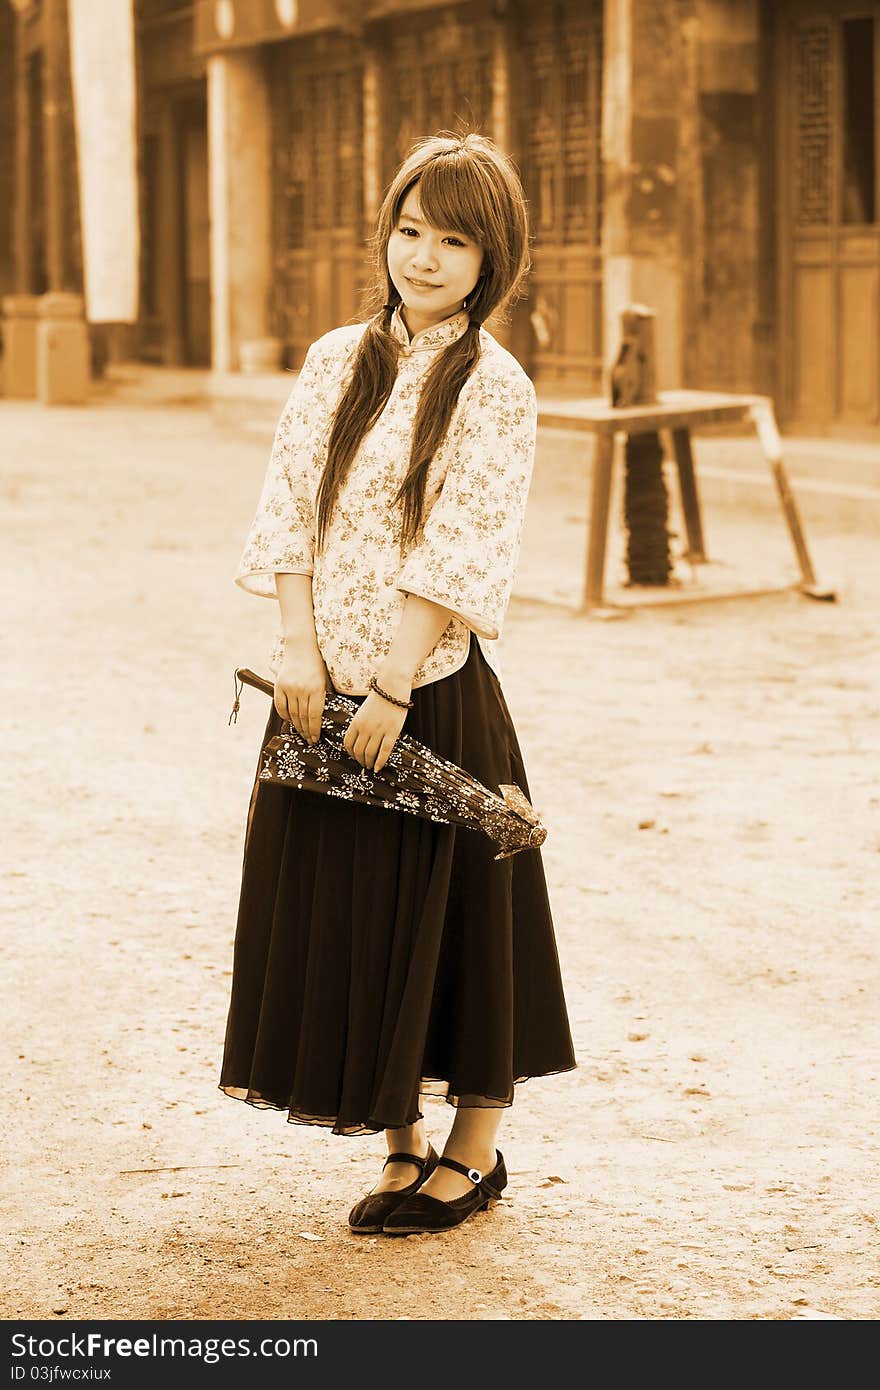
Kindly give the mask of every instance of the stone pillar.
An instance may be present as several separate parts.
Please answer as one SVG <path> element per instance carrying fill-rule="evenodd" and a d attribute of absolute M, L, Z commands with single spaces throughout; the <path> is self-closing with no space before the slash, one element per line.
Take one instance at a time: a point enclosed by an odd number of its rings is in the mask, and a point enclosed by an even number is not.
<path fill-rule="evenodd" d="M 228 372 L 259 362 L 263 367 L 273 355 L 280 361 L 280 348 L 271 347 L 268 309 L 272 270 L 271 196 L 271 130 L 268 82 L 260 48 L 209 57 L 207 65 L 208 95 L 209 187 L 211 226 L 212 335 L 212 364 L 215 371 Z"/>
<path fill-rule="evenodd" d="M 679 0 L 606 0 L 604 27 L 602 149 L 604 180 L 603 233 L 604 289 L 604 336 L 606 365 L 615 359 L 620 340 L 620 312 L 627 303 L 643 303 L 657 313 L 657 384 L 661 389 L 683 385 L 680 149 L 680 117 L 683 101 L 682 87 L 688 29 L 694 22 Z"/>

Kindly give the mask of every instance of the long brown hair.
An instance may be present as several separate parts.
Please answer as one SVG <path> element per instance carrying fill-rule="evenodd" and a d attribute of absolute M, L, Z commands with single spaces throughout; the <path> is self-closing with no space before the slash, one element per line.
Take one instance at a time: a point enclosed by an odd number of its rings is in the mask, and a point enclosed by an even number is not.
<path fill-rule="evenodd" d="M 396 377 L 399 343 L 390 330 L 391 317 L 401 298 L 388 273 L 387 248 L 407 193 L 417 184 L 421 214 L 434 227 L 457 231 L 481 245 L 485 253 L 479 278 L 468 299 L 469 324 L 465 333 L 438 353 L 423 382 L 414 425 L 408 471 L 393 502 L 402 506 L 402 536 L 404 545 L 416 536 L 421 522 L 427 469 L 446 433 L 461 389 L 480 357 L 480 324 L 493 313 L 500 315 L 517 296 L 530 266 L 527 204 L 515 166 L 490 139 L 472 132 L 460 135 L 445 131 L 417 142 L 388 186 L 371 240 L 376 276 L 373 298 L 374 310 L 358 346 L 352 376 L 335 412 L 317 501 L 316 546 L 320 551 L 342 485 L 361 442 L 386 405 Z"/>

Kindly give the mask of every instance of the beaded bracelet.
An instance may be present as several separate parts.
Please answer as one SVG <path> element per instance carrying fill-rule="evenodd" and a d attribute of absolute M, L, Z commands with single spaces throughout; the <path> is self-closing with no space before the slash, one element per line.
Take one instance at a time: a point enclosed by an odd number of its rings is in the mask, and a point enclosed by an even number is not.
<path fill-rule="evenodd" d="M 413 700 L 403 701 L 391 695 L 380 687 L 377 682 L 375 676 L 371 676 L 369 683 L 369 688 L 387 701 L 400 708 L 408 709 L 413 707 Z"/>

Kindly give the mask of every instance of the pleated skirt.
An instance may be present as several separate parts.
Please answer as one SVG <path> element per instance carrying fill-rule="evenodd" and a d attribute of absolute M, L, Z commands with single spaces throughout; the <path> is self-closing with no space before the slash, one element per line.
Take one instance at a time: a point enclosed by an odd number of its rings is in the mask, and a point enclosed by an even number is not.
<path fill-rule="evenodd" d="M 495 861 L 495 845 L 481 832 L 263 782 L 256 775 L 247 818 L 230 999 L 219 1085 L 228 1096 L 287 1112 L 288 1121 L 330 1126 L 338 1134 L 361 1134 L 412 1124 L 422 1115 L 421 1097 L 438 1095 L 452 1105 L 510 1106 L 516 1083 L 576 1066 L 541 855 L 535 848 Z M 520 749 L 499 681 L 473 638 L 468 659 L 459 672 L 414 690 L 404 730 L 496 791 L 501 783 L 514 783 L 530 795 Z M 272 705 L 261 747 L 283 727 Z"/>

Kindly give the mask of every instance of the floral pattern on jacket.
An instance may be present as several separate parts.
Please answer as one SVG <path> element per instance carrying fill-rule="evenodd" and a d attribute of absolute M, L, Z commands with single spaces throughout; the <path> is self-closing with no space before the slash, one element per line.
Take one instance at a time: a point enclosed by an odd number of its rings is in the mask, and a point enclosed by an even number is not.
<path fill-rule="evenodd" d="M 412 543 L 402 549 L 402 516 L 392 500 L 408 468 L 411 434 L 422 383 L 438 352 L 467 329 L 467 316 L 462 312 L 410 338 L 397 309 L 391 327 L 401 344 L 396 381 L 382 414 L 363 439 L 339 493 L 322 552 L 316 557 L 314 542 L 316 496 L 324 466 L 334 411 L 349 381 L 364 324 L 334 329 L 312 344 L 279 421 L 260 498 L 234 579 L 248 592 L 276 598 L 275 572 L 311 573 L 316 636 L 334 688 L 345 694 L 363 694 L 390 646 L 410 592 L 449 608 L 454 616 L 414 676 L 414 688 L 442 678 L 465 664 L 472 630 L 494 672 L 501 674 L 496 650 L 512 588 L 534 458 L 537 410 L 534 386 L 517 361 L 483 328 L 480 333 L 481 356 L 460 394 L 447 433 L 428 470 L 422 526 Z M 277 671 L 282 651 L 279 637 L 270 664 Z"/>

